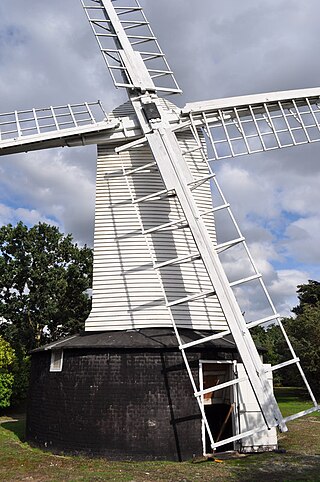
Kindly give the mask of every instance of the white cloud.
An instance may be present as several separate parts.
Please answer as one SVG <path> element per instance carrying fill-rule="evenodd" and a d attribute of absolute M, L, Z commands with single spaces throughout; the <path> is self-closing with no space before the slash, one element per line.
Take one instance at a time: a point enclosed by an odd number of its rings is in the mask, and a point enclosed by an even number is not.
<path fill-rule="evenodd" d="M 40 222 L 47 223 L 53 225 L 58 225 L 54 220 L 42 215 L 38 210 L 33 209 L 29 210 L 24 208 L 18 208 L 16 209 L 0 204 L 0 225 L 10 224 L 14 225 L 21 221 L 28 226 L 32 226 Z"/>
<path fill-rule="evenodd" d="M 277 275 L 269 287 L 269 290 L 273 300 L 277 307 L 277 308 L 281 315 L 286 316 L 292 316 L 291 309 L 298 304 L 297 302 L 297 298 L 295 294 L 297 286 L 305 283 L 308 278 L 308 273 L 298 270 L 290 269 L 288 270 L 278 270 Z"/>
<path fill-rule="evenodd" d="M 200 9 L 197 0 L 165 0 L 157 1 L 141 1 L 179 82 L 184 89 L 184 95 L 175 101 L 181 105 L 190 101 L 276 90 L 313 87 L 319 83 L 320 63 L 315 60 L 315 47 L 318 43 L 318 23 L 320 4 L 315 0 L 302 3 L 297 0 L 257 0 L 218 2 L 202 0 Z M 223 162 L 217 165 L 219 178 L 261 270 L 280 304 L 280 295 L 289 303 L 294 295 L 296 285 L 319 273 L 319 229 L 320 179 L 319 146 L 313 145 Z M 0 2 L 0 87 L 1 111 L 95 100 L 101 98 L 108 111 L 123 101 L 125 93 L 114 89 L 79 0 L 32 0 L 32 6 L 23 0 Z M 29 223 L 45 220 L 57 223 L 66 232 L 71 232 L 78 241 L 91 243 L 93 228 L 95 158 L 94 148 L 49 151 L 9 157 L 0 159 L 0 221 L 22 219 Z"/>
<path fill-rule="evenodd" d="M 61 149 L 42 152 L 30 153 L 27 159 L 24 155 L 10 157 L 10 168 L 0 182 L 1 187 L 13 198 L 18 197 L 18 202 L 25 203 L 30 206 L 36 206 L 42 218 L 54 219 L 60 225 L 62 230 L 67 233 L 71 232 L 76 240 L 80 242 L 92 243 L 94 212 L 94 202 L 95 186 L 93 174 L 84 165 L 77 165 L 77 156 L 73 162 L 66 162 Z M 88 164 L 93 166 L 95 162 L 95 151 L 91 149 L 81 150 L 88 155 Z"/>
<path fill-rule="evenodd" d="M 289 225 L 285 233 L 288 239 L 284 244 L 286 250 L 291 257 L 301 262 L 320 265 L 320 252 L 319 248 L 320 230 L 320 216 L 311 216 L 311 217 L 299 219 Z"/>

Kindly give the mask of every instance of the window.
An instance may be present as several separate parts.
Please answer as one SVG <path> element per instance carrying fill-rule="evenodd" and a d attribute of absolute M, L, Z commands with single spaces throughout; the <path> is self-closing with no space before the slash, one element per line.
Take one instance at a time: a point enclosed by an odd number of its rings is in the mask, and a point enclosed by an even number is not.
<path fill-rule="evenodd" d="M 51 352 L 51 359 L 50 368 L 50 372 L 58 372 L 62 371 L 63 361 L 63 350 L 61 349 L 53 349 Z"/>

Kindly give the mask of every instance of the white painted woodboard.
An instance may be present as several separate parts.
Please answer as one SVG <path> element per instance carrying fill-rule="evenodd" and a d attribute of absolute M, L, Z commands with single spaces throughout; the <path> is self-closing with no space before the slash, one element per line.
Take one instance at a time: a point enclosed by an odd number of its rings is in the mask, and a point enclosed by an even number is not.
<path fill-rule="evenodd" d="M 119 154 L 115 153 L 115 146 L 98 146 L 96 206 L 94 252 L 93 303 L 91 314 L 86 322 L 86 330 L 91 331 L 153 327 L 173 327 L 157 274 L 153 267 L 152 256 L 156 263 L 163 263 L 175 258 L 189 255 L 198 251 L 189 228 L 170 229 L 157 231 L 149 235 L 149 250 L 140 226 L 139 219 L 123 174 L 123 168 L 128 171 L 152 162 L 153 158 L 149 147 L 144 145 Z M 169 302 L 213 288 L 201 259 L 181 264 L 168 266 L 160 270 L 161 279 Z M 216 297 L 212 296 L 171 307 L 178 326 L 187 328 L 221 330 L 227 327 L 224 315 Z M 176 197 L 167 197 L 160 200 L 154 200 L 138 204 L 139 214 L 145 230 L 183 218 L 183 212 Z M 135 199 L 143 197 L 165 189 L 157 166 L 152 166 L 128 177 L 131 191 Z M 188 166 L 195 180 L 208 175 L 208 168 L 197 150 L 187 156 Z M 212 208 L 212 200 L 209 181 L 193 191 L 200 211 Z M 194 137 L 180 132 L 178 139 L 183 150 L 194 147 Z M 206 215 L 207 227 L 214 247 L 216 240 L 214 218 Z M 122 110 L 118 108 L 115 115 L 133 116 L 127 102 Z"/>

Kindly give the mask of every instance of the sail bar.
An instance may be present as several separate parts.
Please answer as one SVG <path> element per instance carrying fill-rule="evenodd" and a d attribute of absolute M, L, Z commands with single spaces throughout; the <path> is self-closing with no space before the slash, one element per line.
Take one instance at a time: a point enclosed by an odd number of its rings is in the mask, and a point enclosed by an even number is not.
<path fill-rule="evenodd" d="M 124 7 L 114 0 L 81 0 L 81 2 L 111 76 L 116 87 L 122 87 L 132 89 L 138 89 L 144 92 L 151 91 L 164 92 L 170 94 L 180 93 L 181 91 L 170 68 L 138 0 L 127 0 Z"/>
<path fill-rule="evenodd" d="M 68 141 L 72 139 L 74 142 L 78 137 L 82 144 L 86 144 L 86 135 L 97 133 L 115 128 L 118 123 L 116 120 L 109 120 L 107 115 L 101 103 L 97 102 L 76 104 L 25 110 L 4 113 L 0 113 L 0 155 L 68 145 Z"/>
<path fill-rule="evenodd" d="M 320 141 L 320 88 L 261 94 L 241 97 L 237 97 L 187 104 L 182 111 L 183 116 L 187 116 L 195 126 L 202 127 L 204 135 L 211 146 L 209 154 L 209 161 L 233 157 L 315 142 Z"/>

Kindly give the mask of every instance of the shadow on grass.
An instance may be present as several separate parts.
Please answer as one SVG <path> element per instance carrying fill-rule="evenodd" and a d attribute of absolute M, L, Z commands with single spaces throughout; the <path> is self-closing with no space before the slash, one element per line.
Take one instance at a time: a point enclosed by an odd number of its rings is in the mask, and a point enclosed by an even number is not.
<path fill-rule="evenodd" d="M 25 442 L 26 440 L 26 421 L 24 416 L 22 416 L 14 420 L 10 421 L 1 423 L 1 425 L 4 429 L 9 431 L 15 434 L 21 442 Z"/>
<path fill-rule="evenodd" d="M 304 401 L 305 400 L 309 400 L 310 398 L 308 392 L 305 388 L 299 387 L 274 387 L 274 393 L 277 400 L 285 402 L 285 401 L 300 400 Z"/>
<path fill-rule="evenodd" d="M 319 468 L 320 470 L 320 456 L 314 455 L 286 454 L 281 455 L 275 454 L 262 454 L 260 455 L 254 455 L 245 459 L 232 464 L 236 473 L 237 478 L 237 482 L 273 482 L 277 481 L 294 482 L 313 482 L 320 481 Z"/>

